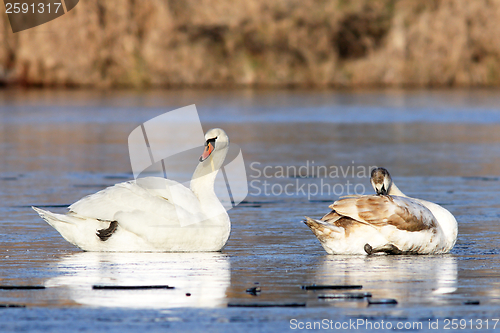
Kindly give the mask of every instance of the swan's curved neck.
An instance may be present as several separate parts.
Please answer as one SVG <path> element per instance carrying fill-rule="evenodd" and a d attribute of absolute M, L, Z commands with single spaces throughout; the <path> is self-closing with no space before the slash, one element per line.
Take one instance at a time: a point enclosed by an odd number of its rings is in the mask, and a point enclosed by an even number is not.
<path fill-rule="evenodd" d="M 210 164 L 212 164 L 210 160 L 213 157 L 210 157 L 204 162 L 208 162 L 208 166 L 203 163 L 199 164 L 194 173 L 190 183 L 190 187 L 193 193 L 200 199 L 209 195 L 215 195 L 214 189 L 214 185 L 215 181 L 218 171 L 218 169 L 209 170 L 209 168 L 212 169 Z"/>
<path fill-rule="evenodd" d="M 391 195 L 399 196 L 403 197 L 407 197 L 393 182 L 390 188 L 390 189 L 390 190 L 388 194 Z"/>
<path fill-rule="evenodd" d="M 227 149 L 223 149 L 219 151 L 216 151 L 208 158 L 204 161 L 199 163 L 194 173 L 190 183 L 191 190 L 200 201 L 202 209 L 219 209 L 222 205 L 216 195 L 214 189 L 214 185 L 217 174 L 222 165 L 227 153 Z"/>

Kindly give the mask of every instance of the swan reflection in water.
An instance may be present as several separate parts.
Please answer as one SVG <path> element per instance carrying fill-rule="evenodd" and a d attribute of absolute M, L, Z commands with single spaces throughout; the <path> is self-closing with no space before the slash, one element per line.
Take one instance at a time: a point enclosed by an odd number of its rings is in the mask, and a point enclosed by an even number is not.
<path fill-rule="evenodd" d="M 45 282 L 45 287 L 59 287 L 63 293 L 67 290 L 69 299 L 80 304 L 95 306 L 148 308 L 169 307 L 217 307 L 226 305 L 226 290 L 230 283 L 230 265 L 228 256 L 218 253 L 109 253 L 83 252 L 64 257 L 57 263 L 57 270 L 62 274 Z M 173 289 L 113 290 L 93 290 L 92 285 L 129 286 L 153 286 L 166 285 L 176 287 Z"/>
<path fill-rule="evenodd" d="M 426 256 L 382 256 L 357 257 L 347 256 L 325 256 L 316 273 L 315 280 L 318 284 L 333 284 L 331 283 L 361 285 L 364 291 L 372 293 L 373 297 L 382 298 L 395 298 L 400 302 L 409 303 L 446 304 L 451 298 L 444 296 L 457 291 L 457 259 L 450 255 Z"/>

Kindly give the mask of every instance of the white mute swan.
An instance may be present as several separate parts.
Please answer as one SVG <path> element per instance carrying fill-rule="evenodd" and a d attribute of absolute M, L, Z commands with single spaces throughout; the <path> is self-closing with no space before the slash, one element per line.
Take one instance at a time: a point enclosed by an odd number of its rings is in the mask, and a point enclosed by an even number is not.
<path fill-rule="evenodd" d="M 228 214 L 214 192 L 214 184 L 217 173 L 225 158 L 229 147 L 229 138 L 223 130 L 216 128 L 208 131 L 205 136 L 206 141 L 204 151 L 190 183 L 190 189 L 174 181 L 158 177 L 148 177 L 117 184 L 83 198 L 70 206 L 68 214 L 56 214 L 33 207 L 36 212 L 68 241 L 85 251 L 142 252 L 180 252 L 219 251 L 225 245 L 230 233 L 230 222 Z"/>
<path fill-rule="evenodd" d="M 393 182 L 388 171 L 383 168 L 375 168 L 371 174 L 371 183 L 378 195 L 370 195 L 356 196 L 338 200 L 330 206 L 333 210 L 320 220 L 316 220 L 306 217 L 305 223 L 314 233 L 328 254 L 370 254 L 381 252 L 392 254 L 439 254 L 449 252 L 454 246 L 457 236 L 458 229 L 456 220 L 450 212 L 437 204 L 422 200 L 408 197 L 401 192 Z"/>

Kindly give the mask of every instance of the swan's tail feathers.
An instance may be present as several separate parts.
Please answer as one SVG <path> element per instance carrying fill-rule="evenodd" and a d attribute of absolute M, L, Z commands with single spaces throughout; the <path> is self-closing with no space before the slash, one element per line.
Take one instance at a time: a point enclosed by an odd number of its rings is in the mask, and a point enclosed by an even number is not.
<path fill-rule="evenodd" d="M 32 207 L 45 221 L 55 229 L 69 242 L 81 248 L 83 248 L 78 244 L 81 243 L 81 239 L 78 238 L 82 233 L 78 222 L 82 222 L 82 219 L 78 217 L 73 214 L 58 214 L 47 211 L 34 207 Z"/>
<path fill-rule="evenodd" d="M 310 218 L 306 216 L 306 220 L 303 221 L 312 231 L 315 235 L 321 242 L 325 241 L 329 238 L 335 238 L 344 237 L 345 233 L 345 229 L 341 227 L 338 227 L 330 223 Z"/>
<path fill-rule="evenodd" d="M 40 216 L 43 219 L 49 224 L 56 229 L 58 230 L 57 225 L 61 223 L 70 224 L 74 224 L 73 217 L 67 215 L 59 214 L 54 213 L 40 209 L 36 207 L 32 206 L 32 209 L 36 211 Z"/>

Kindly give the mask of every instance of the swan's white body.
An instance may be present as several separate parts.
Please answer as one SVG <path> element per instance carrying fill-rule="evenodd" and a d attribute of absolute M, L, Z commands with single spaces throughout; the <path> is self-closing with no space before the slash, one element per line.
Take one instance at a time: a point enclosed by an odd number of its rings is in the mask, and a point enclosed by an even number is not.
<path fill-rule="evenodd" d="M 366 247 L 368 243 L 368 249 L 376 249 L 372 252 L 382 252 L 400 254 L 438 254 L 450 252 L 456 241 L 458 231 L 456 219 L 448 210 L 434 203 L 418 199 L 406 197 L 391 181 L 386 195 L 367 195 L 348 198 L 335 201 L 330 207 L 333 211 L 327 214 L 320 220 L 315 220 L 307 217 L 305 223 L 309 226 L 328 254 L 370 254 Z"/>
<path fill-rule="evenodd" d="M 184 252 L 219 251 L 227 242 L 230 232 L 230 221 L 227 213 L 214 192 L 214 183 L 218 170 L 222 165 L 228 150 L 229 141 L 226 134 L 220 129 L 213 129 L 206 133 L 207 142 L 212 139 L 212 148 L 204 160 L 200 162 L 193 175 L 189 189 L 174 181 L 156 177 L 140 178 L 135 181 L 120 183 L 84 198 L 70 206 L 68 214 L 56 214 L 33 207 L 41 217 L 57 230 L 68 241 L 85 251 L 142 252 Z M 99 237 L 98 232 L 108 229 L 115 220 L 115 227 L 104 237 Z"/>

